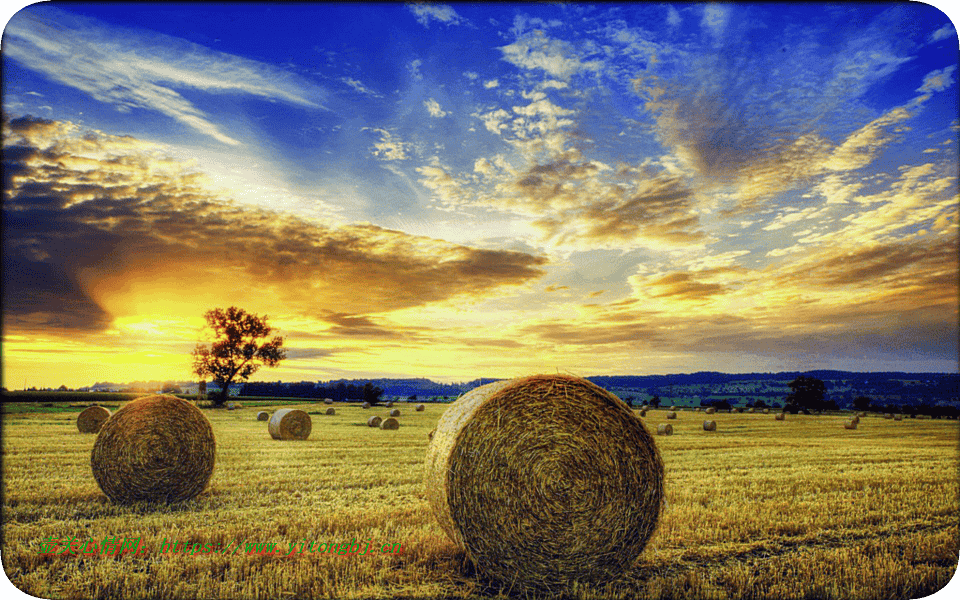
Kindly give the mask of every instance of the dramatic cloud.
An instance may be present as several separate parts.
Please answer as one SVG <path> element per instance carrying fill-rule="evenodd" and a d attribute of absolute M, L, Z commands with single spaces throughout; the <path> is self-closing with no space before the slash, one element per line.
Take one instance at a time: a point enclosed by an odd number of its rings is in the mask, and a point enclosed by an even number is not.
<path fill-rule="evenodd" d="M 425 27 L 429 27 L 431 19 L 450 25 L 451 24 L 457 25 L 466 22 L 463 18 L 459 16 L 453 8 L 448 5 L 420 3 L 415 3 L 408 5 L 409 10 L 416 16 L 418 22 Z"/>

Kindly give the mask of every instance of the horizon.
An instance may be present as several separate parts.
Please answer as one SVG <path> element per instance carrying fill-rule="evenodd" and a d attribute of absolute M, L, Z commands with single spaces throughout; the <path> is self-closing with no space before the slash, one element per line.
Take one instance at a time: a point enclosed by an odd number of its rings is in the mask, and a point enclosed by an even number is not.
<path fill-rule="evenodd" d="M 3 386 L 79 388 L 87 381 L 189 381 L 192 348 L 203 339 L 204 311 L 234 305 L 269 318 L 289 352 L 278 368 L 261 368 L 252 381 L 423 378 L 442 383 L 553 372 L 661 374 L 839 371 L 950 374 L 958 372 L 960 278 L 958 215 L 958 37 L 952 21 L 936 7 L 921 3 L 701 4 L 189 4 L 49 2 L 27 6 L 11 17 L 3 33 L 4 159 Z"/>

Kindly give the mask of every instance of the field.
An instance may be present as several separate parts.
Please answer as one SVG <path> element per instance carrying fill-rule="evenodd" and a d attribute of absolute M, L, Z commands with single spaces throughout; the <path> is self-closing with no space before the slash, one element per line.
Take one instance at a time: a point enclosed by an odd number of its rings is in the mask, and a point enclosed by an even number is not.
<path fill-rule="evenodd" d="M 113 506 L 100 491 L 91 475 L 90 452 L 96 436 L 79 434 L 74 421 L 81 407 L 3 406 L 3 566 L 9 579 L 22 591 L 43 598 L 486 598 L 509 593 L 481 581 L 436 523 L 421 490 L 423 456 L 430 432 L 444 407 L 436 404 L 419 413 L 402 403 L 399 431 L 366 428 L 366 417 L 387 411 L 338 403 L 336 416 L 319 415 L 325 404 L 273 404 L 312 411 L 313 431 L 307 441 L 273 441 L 251 405 L 236 411 L 206 410 L 217 439 L 217 465 L 208 489 L 196 499 L 177 505 Z M 666 466 L 666 507 L 656 534 L 634 569 L 612 585 L 570 591 L 575 598 L 783 598 L 904 599 L 925 597 L 946 585 L 956 571 L 958 552 L 958 422 L 911 418 L 900 422 L 869 414 L 856 430 L 844 430 L 841 416 L 790 416 L 780 423 L 770 414 L 716 414 L 717 432 L 702 431 L 704 415 L 685 409 L 674 422 L 675 435 L 656 439 Z M 40 553 L 43 540 L 140 539 L 142 553 L 116 557 Z M 299 543 L 354 543 L 370 548 L 364 555 L 298 552 Z M 170 541 L 192 548 L 230 549 L 226 552 L 160 551 Z M 246 543 L 277 543 L 277 555 L 246 551 Z M 666 410 L 653 410 L 644 420 L 649 430 L 666 421 Z"/>

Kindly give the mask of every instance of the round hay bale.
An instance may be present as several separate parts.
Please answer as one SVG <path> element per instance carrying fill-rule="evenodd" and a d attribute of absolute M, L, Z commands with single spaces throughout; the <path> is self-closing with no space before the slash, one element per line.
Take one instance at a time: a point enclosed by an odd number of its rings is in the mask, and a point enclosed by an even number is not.
<path fill-rule="evenodd" d="M 671 411 L 667 413 L 666 418 L 669 419 L 676 419 L 677 417 L 677 413 L 673 411 Z"/>
<path fill-rule="evenodd" d="M 658 432 L 657 430 L 658 435 L 673 435 L 673 428 L 672 424 L 659 424 L 658 427 Z"/>
<path fill-rule="evenodd" d="M 79 413 L 76 421 L 78 429 L 80 433 L 98 433 L 105 421 L 109 418 L 111 414 L 109 410 L 100 406 L 95 405 L 87 408 Z"/>
<path fill-rule="evenodd" d="M 867 415 L 867 413 L 865 412 L 860 412 L 859 414 L 858 412 L 858 417 L 866 417 Z"/>
<path fill-rule="evenodd" d="M 260 411 L 257 415 L 257 421 L 267 421 L 271 418 L 269 412 L 265 411 Z"/>
<path fill-rule="evenodd" d="M 273 439 L 282 440 L 303 440 L 307 439 L 312 429 L 312 424 L 310 416 L 304 410 L 286 408 L 275 411 L 268 423 L 268 431 Z"/>
<path fill-rule="evenodd" d="M 717 425 L 716 420 L 707 420 L 703 422 L 703 431 L 716 431 Z"/>
<path fill-rule="evenodd" d="M 361 406 L 361 408 L 365 409 L 369 409 L 371 406 L 372 405 L 368 402 L 364 402 Z"/>
<path fill-rule="evenodd" d="M 389 416 L 392 417 L 397 417 L 401 416 L 401 413 L 399 409 L 394 409 L 389 412 Z"/>
<path fill-rule="evenodd" d="M 576 581 L 597 582 L 613 580 L 631 567 L 651 537 L 659 519 L 663 500 L 663 463 L 652 437 L 623 401 L 585 379 L 558 374 L 499 381 L 470 390 L 449 407 L 441 417 L 427 451 L 425 483 L 426 495 L 444 531 L 465 552 L 481 575 L 516 589 L 560 589 Z"/>
<path fill-rule="evenodd" d="M 103 492 L 115 503 L 124 504 L 141 501 L 178 502 L 194 498 L 205 489 L 214 470 L 215 458 L 215 438 L 209 421 L 195 405 L 171 395 L 150 395 L 133 400 L 115 412 L 102 426 L 91 453 L 91 464 L 95 480 Z"/>
<path fill-rule="evenodd" d="M 329 415 L 334 415 L 336 414 L 336 410 L 334 407 L 330 407 L 326 409 L 324 414 Z"/>
<path fill-rule="evenodd" d="M 762 414 L 769 414 L 770 410 L 768 408 L 764 408 L 762 412 L 764 413 Z"/>
<path fill-rule="evenodd" d="M 851 418 L 851 422 L 858 424 L 859 424 L 860 420 L 860 416 L 856 415 Z"/>
<path fill-rule="evenodd" d="M 394 418 L 390 417 L 381 421 L 379 427 L 383 430 L 394 430 L 399 429 L 400 424 L 398 420 Z"/>
<path fill-rule="evenodd" d="M 858 423 L 858 422 L 851 420 L 844 423 L 844 428 L 853 430 L 857 429 Z"/>
<path fill-rule="evenodd" d="M 333 404 L 333 400 L 329 398 L 325 398 L 327 399 L 324 399 L 324 404 L 331 405 Z"/>
<path fill-rule="evenodd" d="M 367 423 L 368 427 L 379 427 L 381 423 L 382 419 L 381 417 L 375 415 L 368 418 Z"/>
<path fill-rule="evenodd" d="M 714 407 L 707 407 L 705 411 L 706 414 L 715 414 L 716 412 L 716 408 Z"/>
<path fill-rule="evenodd" d="M 893 417 L 895 421 L 901 421 L 903 420 L 903 416 L 902 414 L 898 414 Z"/>
<path fill-rule="evenodd" d="M 883 418 L 886 419 L 892 419 L 893 417 L 894 416 L 890 413 L 886 413 Z"/>
<path fill-rule="evenodd" d="M 641 417 L 645 417 L 647 412 L 644 408 L 643 410 L 640 410 L 639 414 Z"/>
<path fill-rule="evenodd" d="M 424 411 L 425 409 L 425 405 L 423 404 L 419 404 L 415 406 L 415 411 L 420 412 Z"/>
<path fill-rule="evenodd" d="M 671 411 L 675 411 L 677 410 L 677 406 L 676 405 L 672 405 L 669 410 Z"/>
<path fill-rule="evenodd" d="M 782 413 L 777 413 L 775 416 L 775 420 L 781 421 L 785 420 L 785 413 L 781 412 Z"/>
<path fill-rule="evenodd" d="M 391 408 L 394 404 L 394 402 L 393 401 L 389 401 L 384 405 L 388 408 Z"/>

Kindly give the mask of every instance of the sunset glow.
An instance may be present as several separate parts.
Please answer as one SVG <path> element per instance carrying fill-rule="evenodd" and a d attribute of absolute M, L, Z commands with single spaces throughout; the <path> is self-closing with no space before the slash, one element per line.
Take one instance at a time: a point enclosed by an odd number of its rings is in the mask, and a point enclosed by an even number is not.
<path fill-rule="evenodd" d="M 4 157 L 3 378 L 5 387 L 78 387 L 100 381 L 190 380 L 190 350 L 202 340 L 205 310 L 233 305 L 269 317 L 290 348 L 288 360 L 253 379 L 290 381 L 372 377 L 426 377 L 445 382 L 556 371 L 580 375 L 807 370 L 954 372 L 958 357 L 958 37 L 950 18 L 928 4 L 368 4 L 111 4 L 53 2 L 30 5 L 9 19 L 3 38 Z"/>

